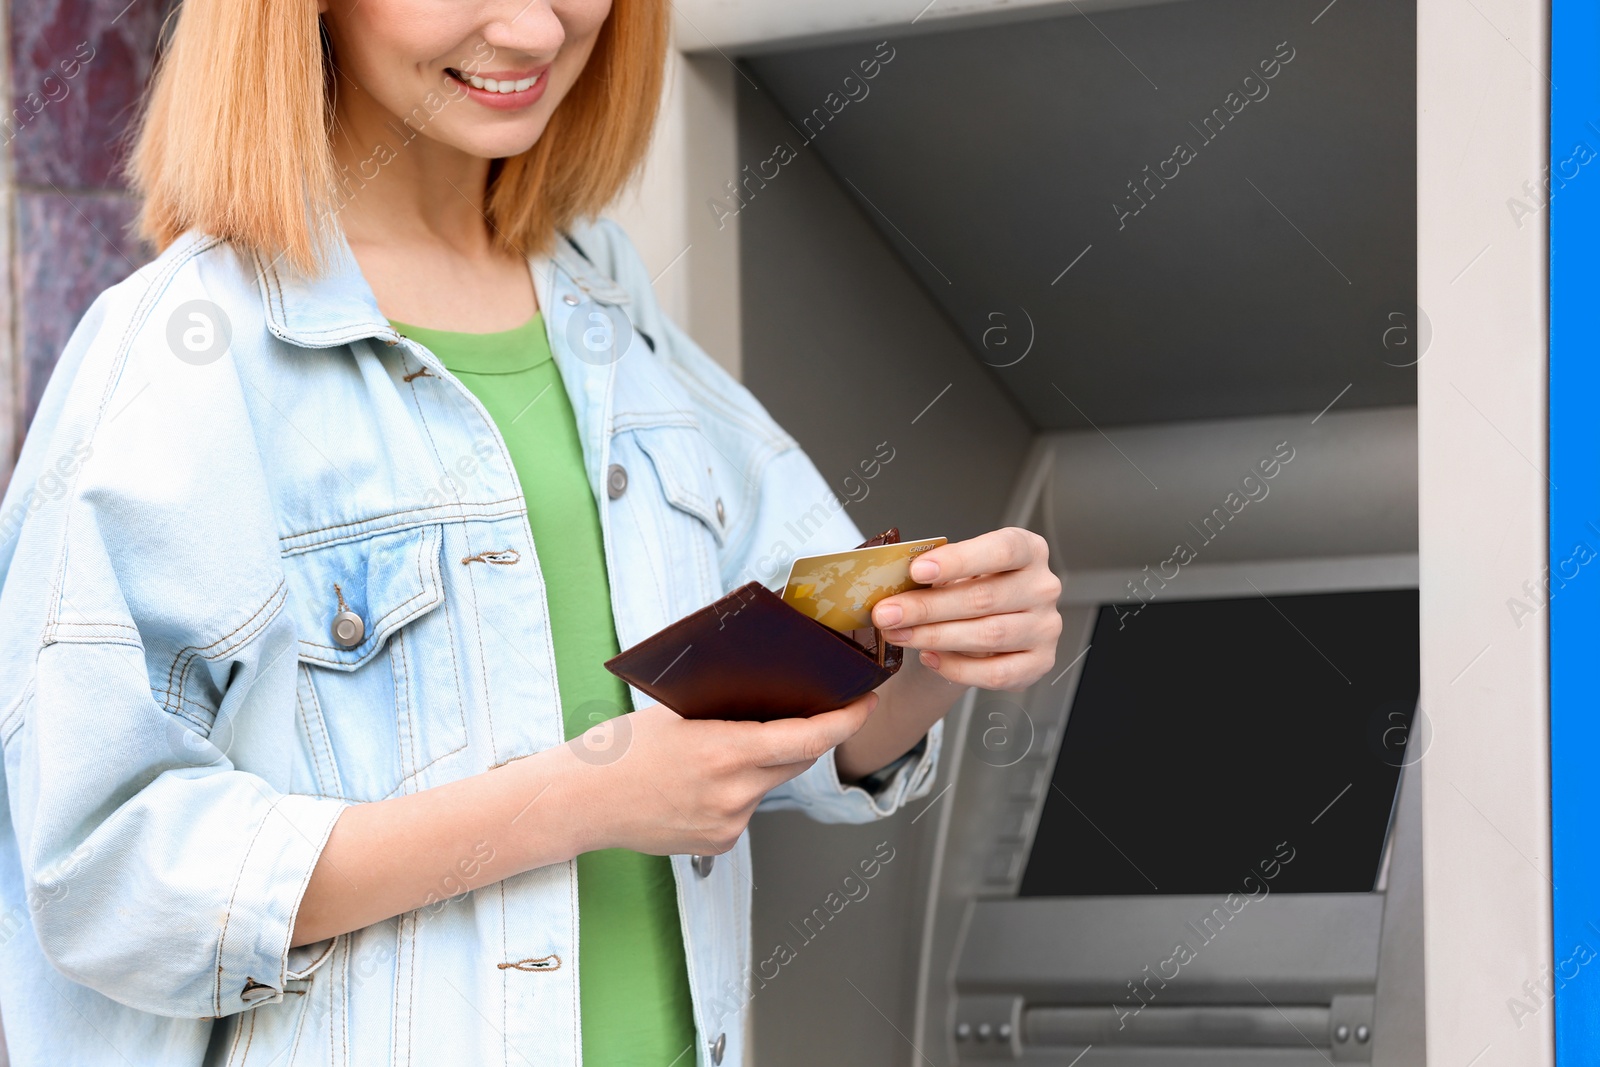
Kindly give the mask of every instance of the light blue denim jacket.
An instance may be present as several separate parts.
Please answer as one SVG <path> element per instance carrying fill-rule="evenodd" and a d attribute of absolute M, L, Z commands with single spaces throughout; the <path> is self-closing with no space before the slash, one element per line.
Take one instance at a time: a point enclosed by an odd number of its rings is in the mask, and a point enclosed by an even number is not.
<path fill-rule="evenodd" d="M 289 948 L 296 910 L 332 824 L 349 804 L 406 794 L 481 772 L 564 741 L 544 588 L 517 479 L 502 437 L 481 405 L 430 352 L 392 331 L 343 243 L 334 270 L 311 283 L 203 234 L 192 234 L 97 300 L 74 334 L 44 395 L 0 511 L 0 723 L 6 804 L 0 806 L 0 1011 L 16 1065 L 576 1064 L 581 1062 L 575 865 L 556 863 L 465 894 L 458 879 L 486 859 L 495 842 L 465 842 L 428 907 L 316 945 Z M 574 409 L 602 522 L 618 638 L 625 648 L 752 577 L 775 584 L 794 555 L 853 547 L 862 537 L 812 463 L 754 399 L 659 311 L 643 263 L 621 230 L 605 219 L 581 226 L 530 266 L 557 363 Z M 697 1064 L 740 1065 L 751 980 L 749 835 L 701 876 L 686 855 L 673 857 L 698 1037 Z M 936 725 L 919 748 L 864 787 L 840 785 L 831 752 L 763 803 L 834 823 L 878 820 L 929 790 L 942 736 Z M 347 648 L 329 630 L 341 610 L 360 618 L 361 639 Z"/>

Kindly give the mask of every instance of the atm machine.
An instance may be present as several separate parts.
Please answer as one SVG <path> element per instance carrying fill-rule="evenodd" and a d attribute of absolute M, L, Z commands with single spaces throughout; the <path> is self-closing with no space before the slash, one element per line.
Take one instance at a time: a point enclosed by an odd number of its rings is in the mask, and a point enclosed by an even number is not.
<path fill-rule="evenodd" d="M 1069 563 L 1057 671 L 1025 694 L 981 693 L 972 706 L 951 772 L 963 796 L 941 813 L 935 878 L 923 929 L 920 1034 L 950 1062 L 1095 1063 L 1135 1065 L 1423 1063 L 1420 834 L 1414 769 L 1430 743 L 1430 726 L 1418 713 L 1418 607 L 1415 544 L 1415 410 L 1397 407 L 1299 416 L 1270 416 L 1129 429 L 1116 435 L 1126 460 L 1091 431 L 1048 437 L 1034 520 Z M 1162 488 L 1120 476 L 1132 460 Z M 1085 516 L 1074 501 L 1105 501 Z"/>
<path fill-rule="evenodd" d="M 660 272 L 661 298 L 804 445 L 862 530 L 959 537 L 1014 524 L 1045 535 L 1064 585 L 1056 669 L 1025 693 L 973 693 L 947 719 L 944 761 L 932 794 L 892 820 L 863 827 L 823 827 L 787 812 L 753 823 L 756 958 L 788 943 L 793 961 L 752 996 L 754 1063 L 1117 1066 L 1528 1064 L 1554 1063 L 1546 664 L 1544 373 L 1545 197 L 1521 186 L 1549 156 L 1543 15 L 1531 5 L 1255 0 L 722 4 L 680 4 L 678 61 L 662 139 L 638 200 L 619 214 Z M 807 920 L 858 858 L 891 853 L 866 897 L 822 923 Z"/>

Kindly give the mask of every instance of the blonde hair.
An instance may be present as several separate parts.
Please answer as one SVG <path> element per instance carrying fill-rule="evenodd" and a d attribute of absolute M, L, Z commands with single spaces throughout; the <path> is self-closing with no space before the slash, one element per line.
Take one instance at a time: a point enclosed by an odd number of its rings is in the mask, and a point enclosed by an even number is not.
<path fill-rule="evenodd" d="M 142 201 L 136 231 L 160 251 L 194 227 L 312 275 L 321 268 L 328 234 L 322 229 L 337 211 L 341 196 L 332 149 L 332 79 L 315 0 L 183 0 L 154 74 L 126 168 L 130 185 Z M 557 232 L 577 219 L 598 213 L 626 186 L 648 148 L 661 91 L 668 27 L 663 0 L 614 0 L 587 64 L 536 143 L 523 154 L 494 163 L 486 199 L 488 217 L 502 244 L 521 255 L 549 250 Z"/>

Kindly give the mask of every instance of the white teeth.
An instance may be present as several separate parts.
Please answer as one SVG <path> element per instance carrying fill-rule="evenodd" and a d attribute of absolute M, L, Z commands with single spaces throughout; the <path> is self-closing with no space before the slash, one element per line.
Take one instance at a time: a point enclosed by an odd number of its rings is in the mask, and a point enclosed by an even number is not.
<path fill-rule="evenodd" d="M 468 75 L 463 72 L 453 72 L 461 79 L 476 88 L 490 92 L 505 94 L 524 91 L 534 86 L 539 80 L 538 76 L 531 77 L 515 81 L 507 80 L 488 79 L 475 75 Z"/>

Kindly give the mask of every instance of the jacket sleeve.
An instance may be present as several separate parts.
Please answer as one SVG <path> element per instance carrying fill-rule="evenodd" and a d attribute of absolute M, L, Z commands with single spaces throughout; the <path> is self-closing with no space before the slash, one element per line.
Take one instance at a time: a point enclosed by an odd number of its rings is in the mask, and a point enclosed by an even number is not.
<path fill-rule="evenodd" d="M 738 457 L 745 470 L 729 474 L 725 490 L 742 501 L 721 556 L 724 590 L 755 580 L 774 588 L 782 584 L 794 557 L 856 547 L 864 539 L 843 505 L 799 445 L 777 425 L 759 401 L 661 311 L 651 288 L 649 272 L 624 232 L 610 219 L 601 219 L 580 239 L 587 255 L 598 244 L 610 262 L 599 264 L 631 295 L 634 324 L 649 336 L 658 356 L 669 361 L 694 395 L 715 397 L 715 403 L 702 405 L 702 424 L 722 457 Z M 857 784 L 840 783 L 832 749 L 801 775 L 768 794 L 761 810 L 798 809 L 821 822 L 865 823 L 891 815 L 908 802 L 926 795 L 932 786 L 944 728 L 941 720 L 904 756 Z"/>
<path fill-rule="evenodd" d="M 0 513 L 10 515 L 30 491 L 0 594 L 0 728 L 8 808 L 31 928 L 45 957 L 65 976 L 135 1009 L 173 1017 L 219 1017 L 283 998 L 284 985 L 324 960 L 331 943 L 289 949 L 300 898 L 344 801 L 284 792 L 295 724 L 296 633 L 284 608 L 286 594 L 273 519 L 245 411 L 225 364 L 197 370 L 153 350 L 140 367 L 134 332 L 85 329 L 71 341 L 77 378 L 63 404 L 29 432 L 46 455 L 27 469 L 54 472 L 49 486 L 12 484 Z M 251 766 L 235 762 L 233 740 L 248 738 Z"/>

